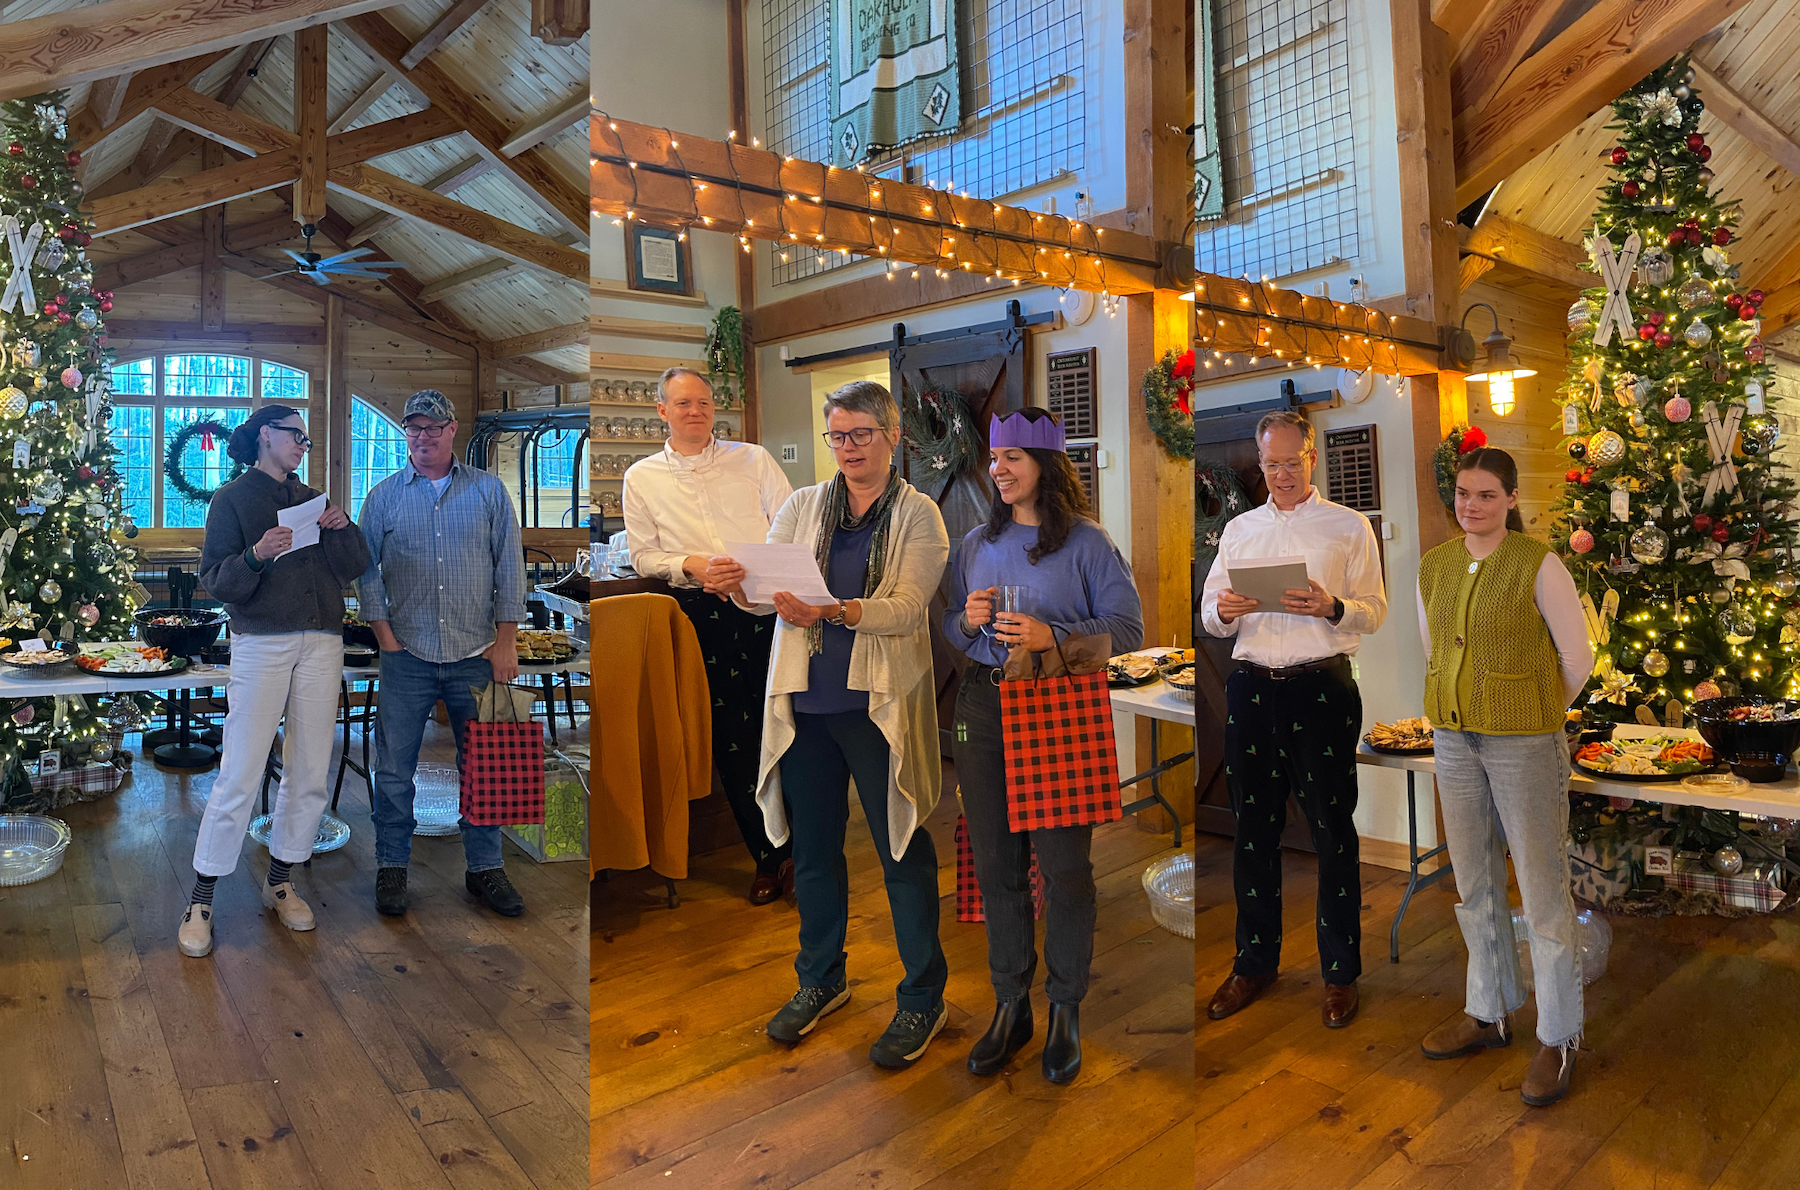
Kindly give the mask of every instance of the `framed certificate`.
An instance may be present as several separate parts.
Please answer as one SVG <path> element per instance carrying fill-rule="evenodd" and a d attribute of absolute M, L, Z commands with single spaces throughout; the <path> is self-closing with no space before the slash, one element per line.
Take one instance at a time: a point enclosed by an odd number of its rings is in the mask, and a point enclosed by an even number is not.
<path fill-rule="evenodd" d="M 633 290 L 692 297 L 694 290 L 689 244 L 676 231 L 635 223 L 626 223 L 627 286 Z"/>

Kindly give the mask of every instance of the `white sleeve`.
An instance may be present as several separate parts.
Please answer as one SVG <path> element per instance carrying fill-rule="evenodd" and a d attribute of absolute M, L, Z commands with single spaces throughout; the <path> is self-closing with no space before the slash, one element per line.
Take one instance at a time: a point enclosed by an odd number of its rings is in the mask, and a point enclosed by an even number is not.
<path fill-rule="evenodd" d="M 1359 515 L 1363 529 L 1354 544 L 1349 545 L 1350 554 L 1345 566 L 1346 590 L 1330 593 L 1345 604 L 1345 614 L 1335 626 L 1339 631 L 1364 635 L 1374 634 L 1384 621 L 1387 611 L 1387 603 L 1378 542 L 1369 521 Z"/>
<path fill-rule="evenodd" d="M 1593 671 L 1594 657 L 1587 635 L 1586 622 L 1574 580 L 1556 554 L 1546 554 L 1535 581 L 1535 603 L 1549 630 L 1560 658 L 1566 705 L 1572 704 Z"/>
<path fill-rule="evenodd" d="M 638 574 L 646 577 L 662 579 L 674 585 L 681 585 L 688 582 L 682 567 L 686 556 L 663 548 L 655 516 L 640 488 L 633 484 L 628 476 L 624 485 L 622 501 L 631 565 Z"/>

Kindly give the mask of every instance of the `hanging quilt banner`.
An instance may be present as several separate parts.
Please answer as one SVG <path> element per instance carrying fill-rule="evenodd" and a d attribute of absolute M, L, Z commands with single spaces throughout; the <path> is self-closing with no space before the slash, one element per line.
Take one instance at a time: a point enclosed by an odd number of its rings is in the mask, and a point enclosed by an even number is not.
<path fill-rule="evenodd" d="M 1196 101 L 1192 154 L 1194 158 L 1194 216 L 1197 222 L 1217 221 L 1225 215 L 1221 135 L 1217 109 L 1218 80 L 1214 62 L 1214 4 L 1203 1 L 1195 6 L 1196 24 L 1196 82 L 1199 89 Z"/>
<path fill-rule="evenodd" d="M 829 0 L 829 88 L 832 129 L 831 161 L 841 167 L 854 167 L 921 138 L 955 131 L 962 117 L 958 73 L 956 0 Z"/>

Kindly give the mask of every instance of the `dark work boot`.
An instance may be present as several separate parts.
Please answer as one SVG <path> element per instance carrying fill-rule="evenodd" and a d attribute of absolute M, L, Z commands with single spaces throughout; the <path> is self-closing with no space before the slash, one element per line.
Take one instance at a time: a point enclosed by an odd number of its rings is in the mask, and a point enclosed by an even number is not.
<path fill-rule="evenodd" d="M 376 880 L 376 906 L 382 915 L 396 916 L 404 914 L 408 906 L 407 893 L 407 882 L 408 870 L 403 867 L 379 867 Z"/>

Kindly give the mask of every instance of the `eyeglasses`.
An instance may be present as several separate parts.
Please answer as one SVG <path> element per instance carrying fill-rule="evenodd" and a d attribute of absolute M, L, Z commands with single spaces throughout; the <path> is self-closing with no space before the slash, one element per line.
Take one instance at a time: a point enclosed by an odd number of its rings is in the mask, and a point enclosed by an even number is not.
<path fill-rule="evenodd" d="M 303 449 L 309 449 L 313 444 L 303 428 L 277 425 L 272 425 L 267 428 L 288 432 L 293 435 L 296 443 Z"/>
<path fill-rule="evenodd" d="M 451 423 L 443 423 L 432 425 L 425 425 L 409 424 L 403 427 L 403 435 L 410 440 L 416 440 L 421 438 L 434 441 L 440 438 Z"/>
<path fill-rule="evenodd" d="M 1272 475 L 1283 474 L 1291 476 L 1296 475 L 1306 466 L 1305 460 L 1292 460 L 1294 461 L 1262 462 L 1258 464 L 1262 471 Z"/>
<path fill-rule="evenodd" d="M 850 443 L 859 446 L 867 446 L 878 432 L 874 427 L 857 427 L 849 431 L 827 431 L 821 435 L 830 447 L 839 449 Z"/>

